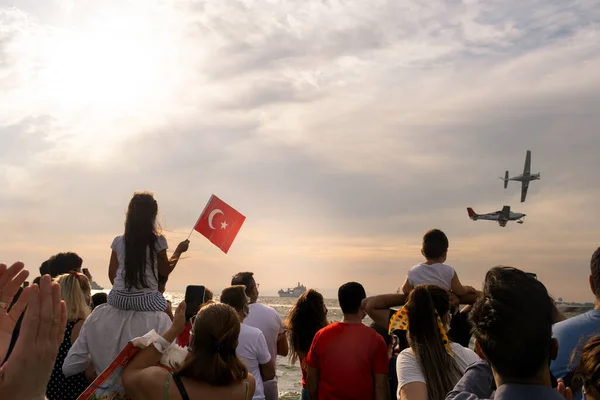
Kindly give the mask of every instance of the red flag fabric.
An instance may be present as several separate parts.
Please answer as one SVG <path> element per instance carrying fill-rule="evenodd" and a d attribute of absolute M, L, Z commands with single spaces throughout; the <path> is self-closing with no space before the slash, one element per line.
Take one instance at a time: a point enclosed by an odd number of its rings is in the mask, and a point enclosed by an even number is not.
<path fill-rule="evenodd" d="M 213 194 L 207 204 L 194 229 L 205 237 L 211 242 L 225 253 L 227 253 L 242 225 L 246 217 Z"/>

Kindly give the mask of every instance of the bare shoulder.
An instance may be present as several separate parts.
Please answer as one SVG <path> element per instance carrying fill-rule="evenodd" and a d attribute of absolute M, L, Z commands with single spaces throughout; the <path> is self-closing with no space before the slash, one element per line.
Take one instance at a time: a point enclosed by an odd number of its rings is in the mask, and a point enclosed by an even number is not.
<path fill-rule="evenodd" d="M 157 398 L 157 392 L 162 396 L 158 397 L 162 399 L 166 379 L 169 372 L 159 366 L 146 368 L 138 374 L 136 388 L 139 394 L 133 398 L 141 398 L 148 399 Z"/>
<path fill-rule="evenodd" d="M 84 319 L 80 319 L 82 320 L 77 321 L 73 327 L 72 331 L 71 332 L 71 344 L 72 344 L 76 341 L 79 336 L 81 329 L 85 321 Z"/>

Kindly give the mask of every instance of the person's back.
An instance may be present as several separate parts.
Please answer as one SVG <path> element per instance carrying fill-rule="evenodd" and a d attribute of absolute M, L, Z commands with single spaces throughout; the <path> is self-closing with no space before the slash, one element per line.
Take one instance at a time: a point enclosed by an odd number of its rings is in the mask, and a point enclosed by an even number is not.
<path fill-rule="evenodd" d="M 352 399 L 368 399 L 373 398 L 373 365 L 380 367 L 374 371 L 388 376 L 388 363 L 387 352 L 384 341 L 375 331 L 364 325 L 338 322 L 329 325 L 318 332 L 313 340 L 313 345 L 306 360 L 308 365 L 317 367 L 320 373 L 319 392 L 319 398 Z"/>
<path fill-rule="evenodd" d="M 258 295 L 259 297 L 258 286 L 255 280 L 252 272 L 241 272 L 232 277 L 231 285 L 243 285 L 246 289 L 246 294 L 250 300 L 249 311 L 248 315 L 244 319 L 244 324 L 261 330 L 265 338 L 272 360 L 276 360 L 278 355 L 287 356 L 288 352 L 288 346 L 282 319 L 276 310 L 270 307 L 257 303 Z M 274 378 L 263 382 L 265 397 L 268 400 L 278 400 L 278 384 L 276 373 Z M 276 366 L 275 361 L 272 365 Z"/>
<path fill-rule="evenodd" d="M 411 286 L 414 287 L 421 285 L 434 285 L 442 288 L 446 290 L 451 290 L 452 286 L 452 281 L 456 273 L 454 268 L 443 263 L 438 263 L 428 264 L 427 262 L 423 262 L 412 267 L 407 274 L 407 279 Z"/>
<path fill-rule="evenodd" d="M 284 332 L 282 319 L 275 309 L 272 308 L 259 303 L 254 303 L 249 305 L 249 312 L 243 323 L 251 327 L 259 329 L 263 334 L 267 343 L 268 348 L 272 358 L 277 358 L 277 342 L 280 334 Z"/>
<path fill-rule="evenodd" d="M 362 320 L 365 315 L 361 308 L 361 302 L 366 296 L 364 289 L 359 283 L 351 282 L 339 288 L 338 296 L 345 321 L 331 324 L 317 332 L 306 360 L 308 368 L 307 377 L 307 387 L 310 398 L 317 398 L 321 400 L 336 399 L 353 400 L 367 400 L 377 398 L 389 399 L 388 368 L 387 347 L 382 337 L 372 329 L 362 324 Z"/>
<path fill-rule="evenodd" d="M 595 335 L 600 333 L 600 309 L 596 309 L 557 323 L 553 327 L 553 336 L 559 341 L 559 349 L 557 358 L 551 362 L 551 372 L 557 378 L 564 378 L 575 368 L 571 363 L 571 357 L 573 352 L 582 347 L 586 340 Z"/>
<path fill-rule="evenodd" d="M 47 386 L 46 395 L 49 400 L 65 400 L 76 399 L 82 394 L 89 384 L 84 372 L 79 373 L 68 377 L 64 375 L 62 369 L 63 363 L 68 353 L 79 334 L 81 328 L 90 311 L 89 305 L 90 299 L 90 284 L 88 279 L 85 275 L 74 272 L 57 276 L 56 282 L 60 285 L 62 299 L 65 303 L 67 307 L 67 325 L 64 333 L 64 337 L 60 347 L 50 379 Z"/>
<path fill-rule="evenodd" d="M 88 362 L 88 355 L 91 355 L 95 371 L 98 375 L 105 370 L 119 353 L 132 339 L 142 336 L 152 329 L 158 332 L 166 331 L 171 324 L 169 316 L 165 312 L 153 311 L 142 312 L 131 310 L 120 310 L 108 304 L 102 304 L 94 309 L 93 313 L 87 318 L 82 327 L 78 338 L 70 349 L 63 365 L 63 373 L 68 376 L 84 371 Z"/>
<path fill-rule="evenodd" d="M 600 333 L 600 248 L 598 248 L 592 256 L 590 264 L 591 273 L 589 278 L 589 282 L 592 292 L 596 298 L 594 310 L 588 312 L 557 323 L 553 327 L 553 336 L 557 339 L 559 344 L 558 355 L 556 359 L 552 361 L 550 369 L 552 373 L 555 377 L 564 379 L 574 370 L 575 366 L 571 362 L 571 355 L 579 350 L 590 337 Z M 581 398 L 581 394 L 576 392 L 576 398 Z"/>
<path fill-rule="evenodd" d="M 262 333 L 259 329 L 251 327 L 242 322 L 240 330 L 239 341 L 236 351 L 237 356 L 244 362 L 250 374 L 255 377 L 256 385 L 255 393 L 253 397 L 254 400 L 261 400 L 265 398 L 264 393 L 264 386 L 259 365 L 271 362 L 271 358 L 267 348 L 265 339 Z"/>

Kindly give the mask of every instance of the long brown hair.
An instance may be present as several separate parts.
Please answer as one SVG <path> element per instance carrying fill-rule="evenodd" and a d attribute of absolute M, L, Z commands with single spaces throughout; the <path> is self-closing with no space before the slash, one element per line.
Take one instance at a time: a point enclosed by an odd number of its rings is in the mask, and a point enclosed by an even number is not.
<path fill-rule="evenodd" d="M 290 359 L 292 364 L 296 362 L 300 356 L 304 357 L 310 349 L 311 344 L 314 337 L 317 332 L 328 324 L 323 296 L 318 292 L 313 289 L 310 289 L 300 296 L 291 310 L 284 324 L 285 327 L 289 332 L 288 338 L 290 350 Z"/>
<path fill-rule="evenodd" d="M 460 371 L 456 362 L 452 356 L 448 354 L 442 342 L 440 329 L 437 320 L 436 312 L 443 321 L 450 309 L 449 295 L 446 290 L 435 286 L 427 286 L 419 285 L 409 295 L 407 310 L 409 321 L 409 342 L 425 378 L 429 400 L 439 400 L 444 399 L 447 393 L 451 391 L 460 378 Z"/>
<path fill-rule="evenodd" d="M 575 372 L 576 382 L 571 386 L 573 390 L 578 389 L 583 385 L 587 394 L 588 394 L 595 399 L 600 399 L 600 334 L 592 337 L 586 342 L 581 351 L 581 359 Z M 573 362 L 577 355 L 577 350 L 573 354 L 572 360 Z"/>
<path fill-rule="evenodd" d="M 240 320 L 234 309 L 227 304 L 207 304 L 198 312 L 193 329 L 193 335 L 191 339 L 191 352 L 181 367 L 177 369 L 176 374 L 186 378 L 216 386 L 227 386 L 247 378 L 248 374 L 247 368 L 236 355 L 236 351 L 240 329 Z"/>
<path fill-rule="evenodd" d="M 135 192 L 129 204 L 125 224 L 124 240 L 125 246 L 125 274 L 124 278 L 126 287 L 130 290 L 133 286 L 138 289 L 149 287 L 146 277 L 146 267 L 148 263 L 153 266 L 156 258 L 156 246 L 158 231 L 156 220 L 158 209 L 157 203 L 152 194 L 148 192 Z M 156 271 L 152 268 L 155 278 L 158 278 Z"/>

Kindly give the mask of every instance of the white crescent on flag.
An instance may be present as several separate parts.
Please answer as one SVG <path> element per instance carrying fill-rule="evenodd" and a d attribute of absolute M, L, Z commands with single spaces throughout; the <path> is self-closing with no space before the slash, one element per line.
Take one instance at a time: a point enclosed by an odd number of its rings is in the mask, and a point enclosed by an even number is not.
<path fill-rule="evenodd" d="M 213 225 L 213 219 L 217 214 L 221 214 L 224 215 L 224 213 L 219 209 L 214 209 L 209 215 L 208 220 L 208 224 L 210 228 L 214 230 L 215 229 Z"/>

